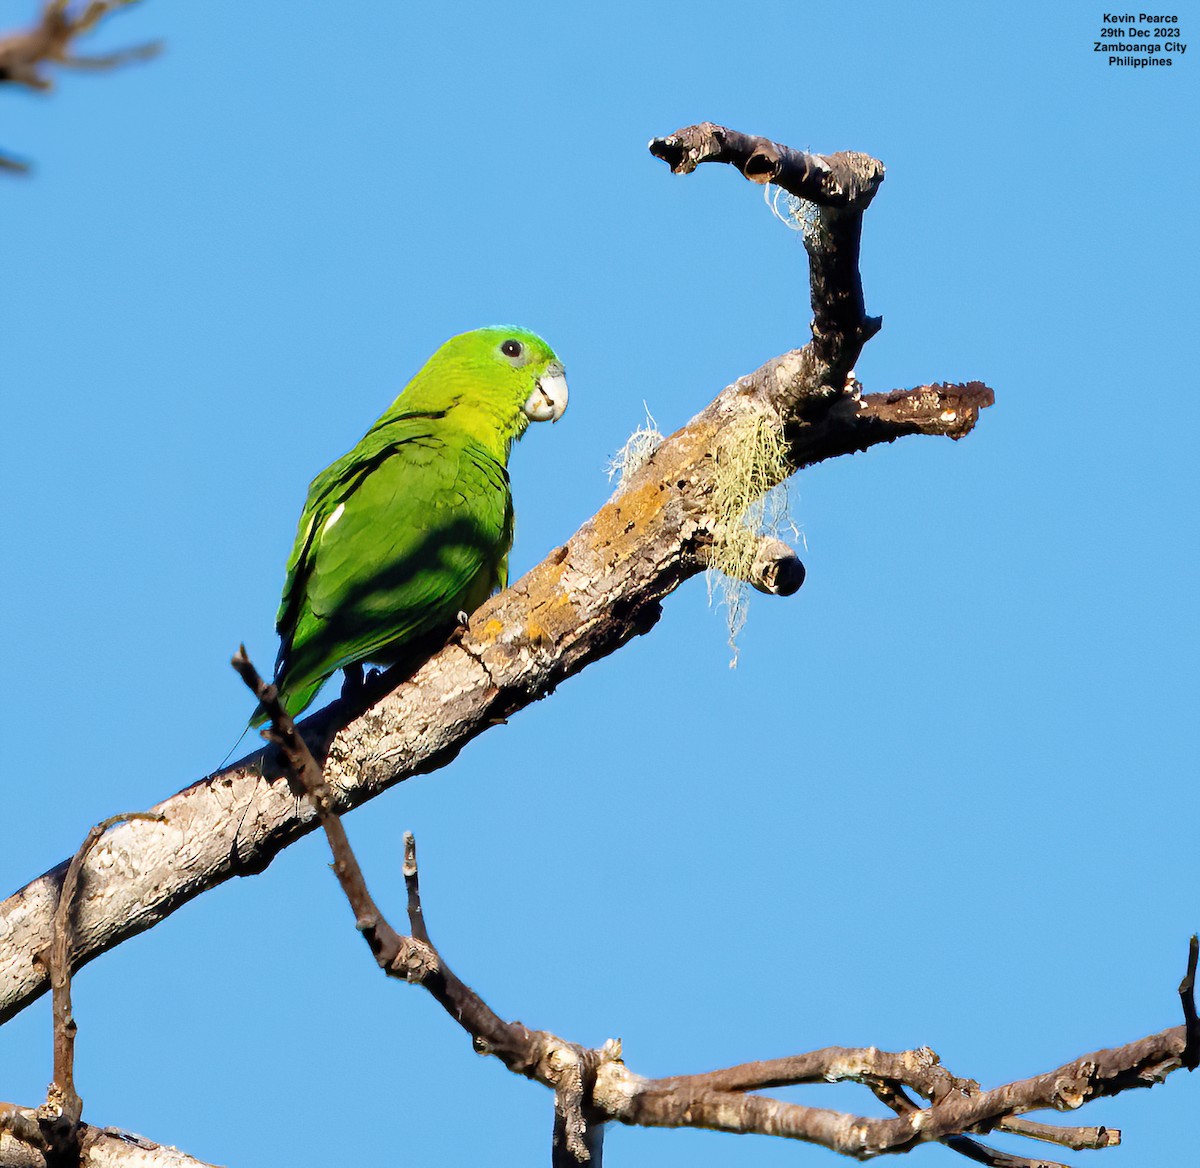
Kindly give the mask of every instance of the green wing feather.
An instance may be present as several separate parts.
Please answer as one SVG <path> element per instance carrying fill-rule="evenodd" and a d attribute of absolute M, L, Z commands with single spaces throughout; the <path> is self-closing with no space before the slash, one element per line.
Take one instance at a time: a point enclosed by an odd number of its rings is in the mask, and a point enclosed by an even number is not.
<path fill-rule="evenodd" d="M 288 712 L 304 709 L 322 683 L 336 670 L 359 660 L 391 665 L 403 644 L 441 627 L 451 627 L 459 611 L 472 611 L 496 588 L 505 586 L 513 522 L 508 476 L 505 468 L 477 443 L 432 415 L 394 417 L 370 432 L 356 448 L 319 475 L 311 485 L 291 556 L 276 624 L 282 640 L 275 679 Z"/>

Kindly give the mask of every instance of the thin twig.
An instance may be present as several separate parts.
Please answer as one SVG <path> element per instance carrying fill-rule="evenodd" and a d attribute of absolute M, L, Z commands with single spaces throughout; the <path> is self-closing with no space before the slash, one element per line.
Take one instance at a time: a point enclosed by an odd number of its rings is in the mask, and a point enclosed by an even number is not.
<path fill-rule="evenodd" d="M 262 731 L 262 736 L 277 746 L 285 756 L 291 773 L 311 802 L 325 831 L 334 859 L 333 869 L 355 914 L 356 923 L 380 965 L 389 970 L 410 967 L 412 945 L 391 928 L 371 896 L 340 819 L 334 810 L 334 796 L 325 779 L 323 771 L 279 700 L 276 687 L 264 681 L 250 661 L 243 644 L 232 658 L 232 665 L 258 699 L 269 718 L 269 726 Z"/>
<path fill-rule="evenodd" d="M 149 42 L 98 55 L 80 55 L 73 52 L 73 44 L 80 37 L 91 31 L 103 18 L 118 10 L 129 7 L 138 0 L 90 0 L 77 13 L 72 11 L 69 0 L 47 0 L 33 27 L 0 37 L 0 85 L 7 84 L 45 92 L 54 88 L 48 67 L 69 68 L 90 71 L 107 71 L 133 62 L 151 59 L 161 52 L 161 42 Z M 28 163 L 10 155 L 0 154 L 0 171 L 15 174 L 27 174 L 30 168 Z"/>
<path fill-rule="evenodd" d="M 1054 1144 L 1076 1150 L 1093 1150 L 1120 1146 L 1122 1135 L 1119 1129 L 1104 1126 L 1092 1127 L 1072 1127 L 1049 1124 L 1031 1120 L 1024 1117 L 1008 1116 L 997 1122 L 996 1128 L 1013 1134 Z"/>
<path fill-rule="evenodd" d="M 995 1126 L 1019 1136 L 1067 1145 L 1071 1148 L 1107 1148 L 1121 1142 L 1121 1133 L 1105 1127 L 1057 1127 L 1008 1116 Z M 1047 1160 L 1033 1160 L 1025 1156 L 1016 1156 L 967 1136 L 948 1136 L 941 1140 L 942 1145 L 979 1164 L 987 1164 L 992 1168 L 1063 1168 L 1062 1164 Z M 920 1104 L 912 1100 L 901 1084 L 882 1079 L 865 1079 L 877 1099 L 899 1115 L 909 1115 L 920 1110 Z M 1103 1132 L 1116 1137 L 1105 1144 L 1097 1134 Z"/>
<path fill-rule="evenodd" d="M 92 849 L 108 829 L 118 823 L 139 820 L 164 822 L 164 815 L 151 812 L 129 812 L 112 816 L 93 826 L 70 862 L 60 892 L 54 916 L 51 945 L 39 956 L 48 969 L 52 990 L 53 1045 L 53 1079 L 44 1113 L 49 1154 L 55 1162 L 68 1163 L 78 1160 L 79 1149 L 78 1134 L 83 1104 L 74 1082 L 74 1062 L 77 1025 L 73 1016 L 71 984 L 74 937 L 73 917 L 84 865 Z"/>
<path fill-rule="evenodd" d="M 505 1023 L 468 987 L 447 968 L 430 942 L 421 905 L 415 840 L 412 833 L 405 833 L 404 872 L 412 937 L 402 937 L 392 929 L 374 902 L 340 820 L 322 770 L 280 702 L 276 687 L 263 681 L 241 646 L 231 663 L 260 702 L 270 721 L 262 735 L 281 749 L 293 775 L 317 810 L 335 858 L 334 869 L 356 917 L 356 922 L 385 972 L 422 984 L 471 1035 L 477 1052 L 496 1055 L 513 1071 L 544 1082 L 556 1091 L 555 1164 L 592 1162 L 594 1168 L 599 1165 L 600 1131 L 591 1132 L 585 1102 L 595 1070 L 605 1059 L 619 1056 L 619 1047 L 607 1046 L 598 1052 L 564 1042 L 542 1032 L 531 1032 L 519 1023 Z"/>
<path fill-rule="evenodd" d="M 114 68 L 135 61 L 151 59 L 161 51 L 161 42 L 147 42 L 98 56 L 79 56 L 72 53 L 73 44 L 78 38 L 92 31 L 102 19 L 115 12 L 132 6 L 138 0 L 91 0 L 75 13 L 67 0 L 50 0 L 43 7 L 36 24 L 27 29 L 0 37 L 0 84 L 7 83 L 43 91 L 51 89 L 54 83 L 45 70 L 49 66 L 97 70 Z"/>
<path fill-rule="evenodd" d="M 974 1162 L 984 1164 L 992 1168 L 1065 1168 L 1065 1166 L 1048 1161 L 1017 1156 L 992 1147 L 968 1135 L 959 1134 L 945 1137 L 940 1142 L 949 1149 Z M 909 1115 L 922 1110 L 920 1105 L 911 1098 L 900 1084 L 884 1080 L 866 1079 L 865 1083 L 881 1102 L 893 1109 L 899 1115 Z"/>
<path fill-rule="evenodd" d="M 404 854 L 403 871 L 408 901 L 407 905 L 411 936 L 427 945 L 432 945 L 427 930 L 421 903 L 415 840 L 413 833 L 405 831 L 404 836 Z"/>

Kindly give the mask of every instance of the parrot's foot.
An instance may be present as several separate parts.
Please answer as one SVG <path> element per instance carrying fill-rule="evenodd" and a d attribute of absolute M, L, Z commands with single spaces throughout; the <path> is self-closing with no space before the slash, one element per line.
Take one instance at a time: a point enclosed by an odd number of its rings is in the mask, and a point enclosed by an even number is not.
<path fill-rule="evenodd" d="M 360 695 L 365 686 L 363 667 L 359 662 L 345 667 L 343 671 L 344 677 L 341 693 L 342 699 L 352 699 Z"/>
<path fill-rule="evenodd" d="M 457 614 L 456 619 L 459 626 L 464 629 L 469 625 L 470 615 L 466 611 L 460 610 Z"/>

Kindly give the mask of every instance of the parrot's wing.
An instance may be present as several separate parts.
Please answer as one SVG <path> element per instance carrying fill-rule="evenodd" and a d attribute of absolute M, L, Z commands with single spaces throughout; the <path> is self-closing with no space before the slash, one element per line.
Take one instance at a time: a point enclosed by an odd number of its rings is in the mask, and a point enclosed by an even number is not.
<path fill-rule="evenodd" d="M 332 513 L 363 477 L 367 474 L 398 445 L 429 432 L 428 419 L 402 418 L 397 421 L 393 434 L 385 435 L 373 429 L 352 450 L 329 466 L 311 482 L 298 526 L 297 536 L 286 566 L 286 579 L 276 618 L 276 630 L 284 638 L 295 625 L 296 609 L 303 593 L 303 586 L 308 570 L 307 558 L 313 545 L 314 533 L 319 532 Z"/>
<path fill-rule="evenodd" d="M 281 661 L 301 676 L 325 676 L 351 662 L 370 660 L 388 663 L 393 648 L 451 621 L 460 609 L 474 609 L 501 583 L 513 531 L 507 471 L 479 447 L 437 424 L 437 418 L 404 418 L 370 433 L 361 445 L 314 481 L 293 552 L 280 615 Z"/>

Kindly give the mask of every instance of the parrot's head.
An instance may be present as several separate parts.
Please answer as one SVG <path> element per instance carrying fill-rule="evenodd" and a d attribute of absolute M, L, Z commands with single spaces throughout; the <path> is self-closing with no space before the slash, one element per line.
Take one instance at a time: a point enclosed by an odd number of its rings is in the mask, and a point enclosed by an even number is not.
<path fill-rule="evenodd" d="M 568 391 L 563 365 L 551 347 L 537 334 L 517 326 L 491 326 L 458 335 L 445 342 L 432 356 L 394 404 L 408 413 L 418 409 L 434 411 L 488 446 L 502 446 L 505 453 L 513 440 L 521 437 L 530 421 L 557 421 L 567 407 Z"/>

